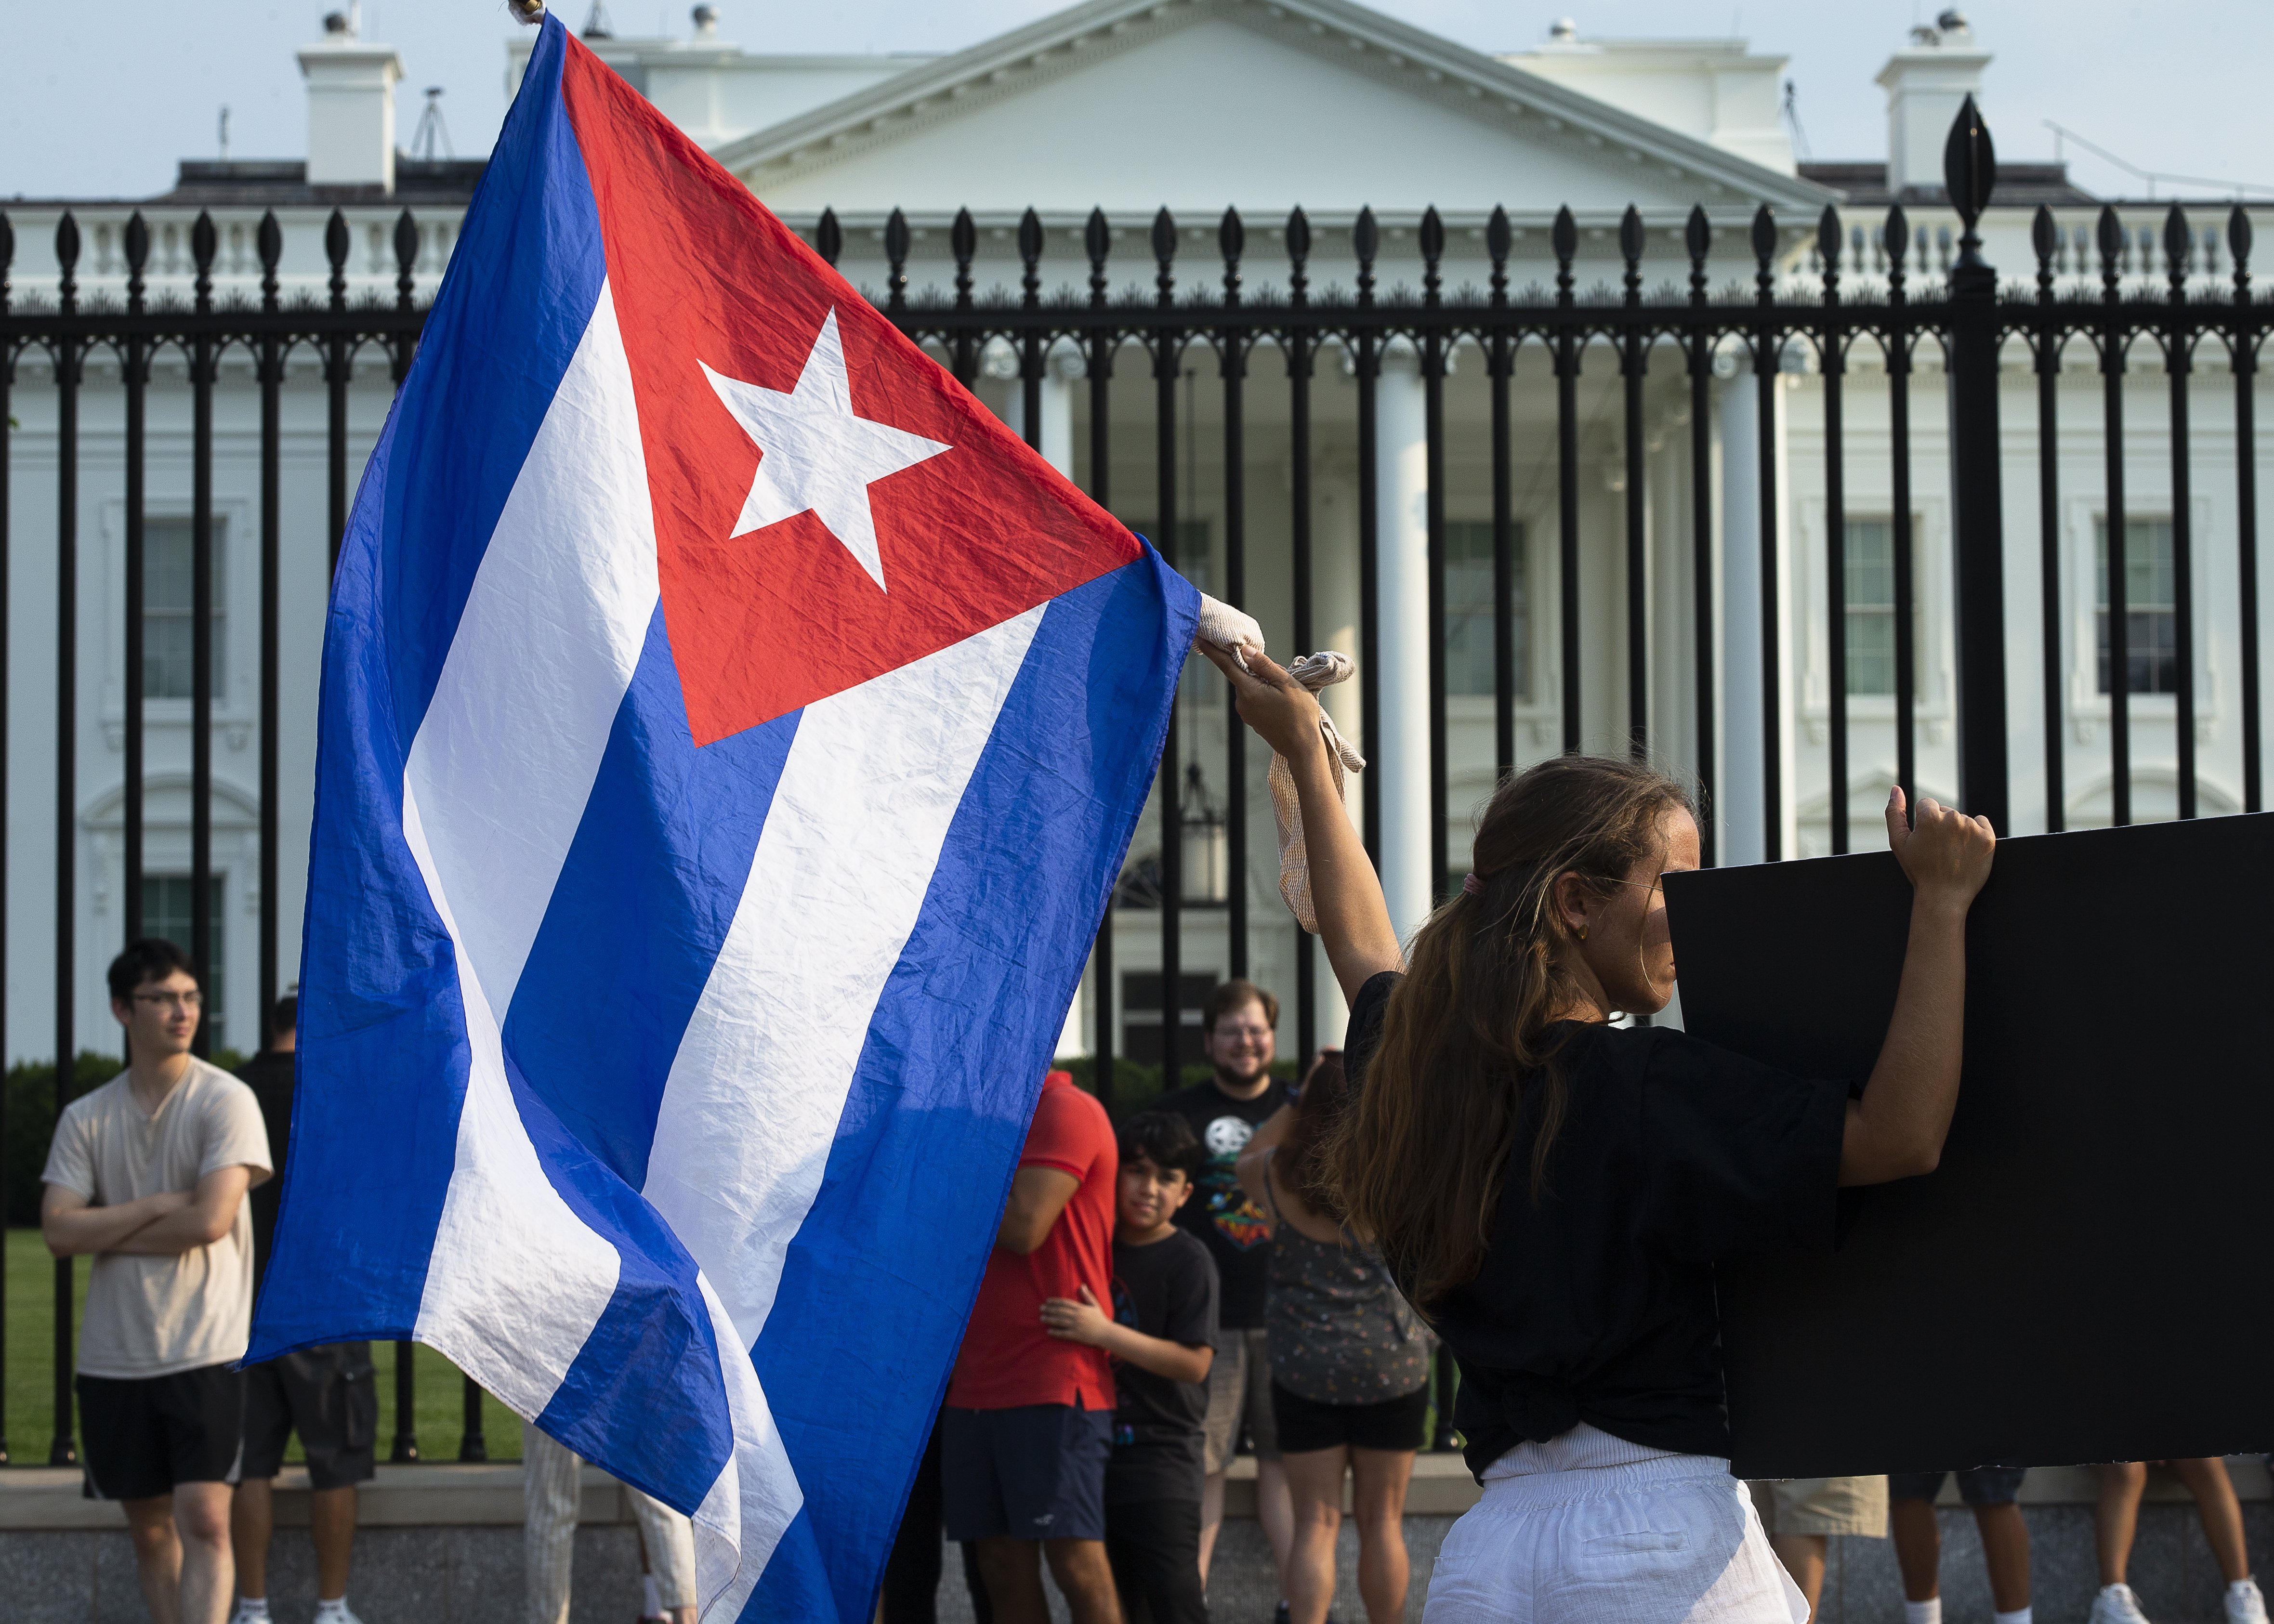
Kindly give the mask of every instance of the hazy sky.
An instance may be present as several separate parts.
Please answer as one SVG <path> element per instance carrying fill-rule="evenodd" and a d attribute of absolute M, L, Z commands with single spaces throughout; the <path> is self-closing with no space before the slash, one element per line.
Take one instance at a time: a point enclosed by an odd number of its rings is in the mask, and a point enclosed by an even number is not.
<path fill-rule="evenodd" d="M 177 158 L 215 156 L 218 109 L 230 107 L 232 156 L 299 157 L 305 154 L 305 102 L 293 49 L 319 35 L 325 4 L 171 0 L 0 0 L 0 196 L 141 197 L 167 188 Z M 2261 0 L 1985 0 L 1967 8 L 1980 43 L 1994 51 L 1984 104 L 2005 157 L 2052 158 L 2054 119 L 2139 167 L 2274 187 L 2274 147 L 2263 96 L 2274 46 L 2274 4 Z M 1382 10 L 1480 49 L 1509 50 L 1536 44 L 1562 10 L 1575 17 L 1584 36 L 1743 34 L 1759 50 L 1787 54 L 1810 152 L 1818 158 L 1884 157 L 1884 100 L 1871 77 L 1910 27 L 1939 10 L 1933 0 L 1569 0 L 1534 6 L 1477 0 L 1378 0 Z M 398 113 L 403 144 L 410 144 L 428 86 L 442 86 L 449 133 L 460 156 L 486 152 L 504 111 L 504 41 L 516 31 L 501 0 L 365 0 L 364 37 L 397 47 L 407 71 Z M 809 0 L 801 4 L 719 0 L 722 36 L 756 51 L 953 51 L 1058 9 L 1050 0 Z M 688 33 L 688 5 L 677 0 L 609 0 L 616 34 Z M 2072 147 L 2074 178 L 2101 195 L 2143 196 L 2145 184 Z M 556 0 L 567 22 L 581 26 L 591 0 Z"/>

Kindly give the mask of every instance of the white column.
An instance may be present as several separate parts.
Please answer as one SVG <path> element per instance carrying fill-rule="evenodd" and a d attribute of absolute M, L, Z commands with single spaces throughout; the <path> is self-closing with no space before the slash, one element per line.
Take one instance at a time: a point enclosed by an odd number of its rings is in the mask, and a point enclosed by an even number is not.
<path fill-rule="evenodd" d="M 1718 752 L 1715 820 L 1720 859 L 1724 865 L 1761 861 L 1764 854 L 1763 725 L 1760 701 L 1759 454 L 1760 429 L 1756 379 L 1743 363 L 1717 389 L 1722 496 L 1719 540 L 1721 557 L 1721 748 Z"/>
<path fill-rule="evenodd" d="M 1062 350 L 1046 357 L 1040 398 L 1041 452 L 1045 460 L 1071 479 L 1073 476 L 1073 379 L 1084 375 L 1082 358 L 1075 352 Z M 1096 969 L 1092 957 L 1068 1011 L 1055 1053 L 1062 1056 L 1088 1056 L 1094 1050 Z M 1004 420 L 1016 432 L 1024 435 L 1024 384 L 1014 373 L 1009 383 Z"/>
<path fill-rule="evenodd" d="M 1357 497 L 1352 466 L 1345 462 L 1330 469 L 1314 453 L 1313 620 L 1317 647 L 1357 656 L 1360 613 Z M 1314 984 L 1317 989 L 1317 1041 L 1323 1046 L 1341 1046 L 1347 1027 L 1349 1011 L 1321 944 L 1308 937 L 1306 950 L 1314 954 Z M 1363 737 L 1361 682 L 1355 679 L 1323 690 L 1321 703 L 1341 733 L 1370 749 Z M 1367 772 L 1345 780 L 1345 808 L 1354 829 L 1362 829 L 1364 778 L 1376 770 L 1370 757 Z M 1318 650 L 1306 649 L 1290 650 L 1297 655 Z"/>
<path fill-rule="evenodd" d="M 1426 519 L 1427 487 L 1426 402 L 1417 355 L 1403 345 L 1384 358 L 1377 386 L 1376 443 L 1380 738 L 1365 741 L 1371 771 L 1380 775 L 1382 816 L 1381 876 L 1393 925 L 1404 940 L 1427 918 L 1433 898 L 1428 685 L 1429 638 Z"/>
<path fill-rule="evenodd" d="M 1766 858 L 1765 818 L 1773 810 L 1783 858 L 1797 855 L 1797 739 L 1793 723 L 1794 654 L 1785 380 L 1780 377 L 1771 448 L 1778 497 L 1773 551 L 1777 588 L 1773 622 L 1764 628 L 1761 613 L 1761 435 L 1758 380 L 1748 364 L 1720 387 L 1722 492 L 1722 706 L 1724 746 L 1717 785 L 1723 863 L 1756 862 Z M 1763 636 L 1776 638 L 1781 698 L 1771 714 L 1763 715 Z M 1778 751 L 1781 803 L 1773 810 L 1766 806 L 1763 771 L 1767 749 Z"/>
<path fill-rule="evenodd" d="M 1084 375 L 1083 359 L 1073 351 L 1062 350 L 1046 357 L 1040 390 L 1040 452 L 1045 460 L 1070 478 L 1073 477 L 1073 380 Z M 1015 355 L 1009 355 L 1005 362 L 1003 420 L 1016 434 L 1026 435 L 1024 382 L 1017 374 Z"/>

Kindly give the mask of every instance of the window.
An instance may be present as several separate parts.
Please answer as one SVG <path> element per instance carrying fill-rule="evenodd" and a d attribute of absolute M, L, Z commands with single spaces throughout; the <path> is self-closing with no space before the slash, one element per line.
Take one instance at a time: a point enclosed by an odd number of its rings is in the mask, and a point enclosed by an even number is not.
<path fill-rule="evenodd" d="M 1846 520 L 1844 531 L 1846 680 L 1848 695 L 1892 695 L 1895 688 L 1895 613 L 1894 530 L 1891 518 Z"/>
<path fill-rule="evenodd" d="M 145 935 L 173 942 L 200 964 L 204 974 L 205 1022 L 211 1047 L 220 1048 L 223 1024 L 224 999 L 222 879 L 218 876 L 209 876 L 209 920 L 208 951 L 201 955 L 191 948 L 192 880 L 189 875 L 146 875 L 142 881 L 142 920 Z"/>
<path fill-rule="evenodd" d="M 1163 1062 L 1162 995 L 1165 978 L 1158 972 L 1126 972 L 1122 978 L 1122 1057 L 1136 1064 L 1157 1065 Z M 1180 1060 L 1186 1064 L 1203 1060 L 1201 1022 L 1205 1006 L 1219 979 L 1214 973 L 1180 974 Z M 1164 1090 L 1182 1086 L 1177 1079 L 1163 1079 Z"/>
<path fill-rule="evenodd" d="M 2130 693 L 2167 693 L 2176 691 L 2178 675 L 2172 523 L 2167 519 L 2128 518 L 2126 523 L 2125 569 L 2127 689 Z M 2105 516 L 2095 520 L 2095 581 L 2098 693 L 2111 693 L 2111 633 L 2109 617 L 2107 524 Z"/>
<path fill-rule="evenodd" d="M 144 698 L 193 698 L 193 528 L 188 518 L 147 520 L 145 530 L 144 633 Z M 225 691 L 225 525 L 218 516 L 212 523 L 212 686 L 217 700 Z"/>
<path fill-rule="evenodd" d="M 1195 587 L 1203 591 L 1211 591 L 1213 560 L 1210 522 L 1205 520 L 1178 520 L 1174 525 L 1175 566 Z"/>
<path fill-rule="evenodd" d="M 1495 652 L 1494 528 L 1490 522 L 1448 521 L 1445 524 L 1445 590 L 1447 693 L 1493 696 L 1496 692 Z M 1528 620 L 1526 603 L 1525 535 L 1522 523 L 1512 522 L 1510 534 L 1510 598 L 1515 697 L 1528 698 Z"/>

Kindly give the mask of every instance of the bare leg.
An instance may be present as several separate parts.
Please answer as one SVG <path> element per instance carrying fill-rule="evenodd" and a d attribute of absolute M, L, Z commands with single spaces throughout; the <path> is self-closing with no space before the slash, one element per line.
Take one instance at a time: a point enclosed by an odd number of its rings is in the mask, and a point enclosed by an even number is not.
<path fill-rule="evenodd" d="M 2240 1508 L 2223 1459 L 2210 1458 L 2171 1461 L 2169 1464 L 2195 1498 L 2207 1541 L 2227 1583 L 2231 1584 L 2250 1577 Z"/>
<path fill-rule="evenodd" d="M 1258 1460 L 1257 1515 L 1270 1549 L 1282 1596 L 1285 1594 L 1288 1560 L 1292 1543 L 1294 1522 L 1291 1500 L 1284 1463 L 1281 1460 Z M 1204 1584 L 1207 1568 L 1205 1544 L 1201 1567 Z M 1212 1532 L 1204 1532 L 1204 1541 L 1212 1542 Z"/>
<path fill-rule="evenodd" d="M 979 1568 L 998 1624 L 1049 1624 L 1050 1615 L 1040 1572 L 1038 1542 L 998 1537 L 976 1541 Z"/>
<path fill-rule="evenodd" d="M 1043 1542 L 1043 1553 L 1056 1583 L 1067 1603 L 1073 1624 L 1123 1624 L 1118 1595 L 1103 1541 L 1088 1539 L 1054 1539 Z"/>
<path fill-rule="evenodd" d="M 173 1504 L 169 1495 L 123 1501 L 136 1559 L 139 1586 L 153 1624 L 180 1624 L 179 1605 L 183 1561 L 181 1544 L 173 1519 Z"/>
<path fill-rule="evenodd" d="M 1891 1527 L 1906 1600 L 1924 1601 L 1939 1596 L 1939 1528 L 1932 1501 L 1925 1500 L 1895 1499 L 1890 1504 Z"/>
<path fill-rule="evenodd" d="M 1206 1586 L 1214 1548 L 1223 1520 L 1225 1488 L 1225 1474 L 1219 1472 L 1204 1477 L 1201 1500 L 1201 1520 L 1198 1553 L 1198 1562 L 1202 1585 Z"/>
<path fill-rule="evenodd" d="M 1335 1546 L 1341 1522 L 1343 1484 L 1350 1451 L 1342 1446 L 1328 1449 L 1286 1454 L 1282 1461 L 1291 1495 L 1293 1525 L 1284 1588 L 1291 1624 L 1324 1624 L 1336 1584 Z"/>
<path fill-rule="evenodd" d="M 200 1482 L 177 1485 L 173 1494 L 173 1516 L 181 1550 L 179 1624 L 224 1624 L 230 1607 L 235 1578 L 230 1535 L 230 1514 L 233 1486 L 225 1483 Z"/>
<path fill-rule="evenodd" d="M 1827 1538 L 1822 1535 L 1778 1534 L 1770 1536 L 1772 1547 L 1805 1598 L 1810 1610 L 1811 1624 L 1815 1620 L 1824 1582 L 1827 1558 Z"/>
<path fill-rule="evenodd" d="M 2017 1611 L 2029 1604 L 2029 1542 L 2026 1522 L 2018 1504 L 1976 1507 L 1974 1513 L 1981 1539 L 1994 1606 L 2000 1613 Z"/>
<path fill-rule="evenodd" d="M 310 1506 L 311 1530 L 316 1555 L 319 1599 L 328 1601 L 344 1598 L 357 1523 L 358 1497 L 356 1486 L 350 1485 L 341 1487 L 312 1491 Z"/>
<path fill-rule="evenodd" d="M 1370 1624 L 1397 1624 L 1404 1618 L 1411 1566 L 1402 1527 L 1406 1492 L 1414 1462 L 1414 1452 L 1352 1448 L 1354 1515 L 1359 1543 L 1358 1583 Z"/>
<path fill-rule="evenodd" d="M 235 1560 L 238 1596 L 260 1600 L 266 1597 L 266 1560 L 273 1530 L 273 1480 L 266 1478 L 247 1478 L 239 1484 L 231 1508 L 231 1538 Z"/>
<path fill-rule="evenodd" d="M 2125 1583 L 2146 1476 L 2146 1465 L 2142 1462 L 2102 1464 L 2097 1469 L 2100 1484 L 2095 1517 L 2097 1552 L 2100 1585 Z"/>

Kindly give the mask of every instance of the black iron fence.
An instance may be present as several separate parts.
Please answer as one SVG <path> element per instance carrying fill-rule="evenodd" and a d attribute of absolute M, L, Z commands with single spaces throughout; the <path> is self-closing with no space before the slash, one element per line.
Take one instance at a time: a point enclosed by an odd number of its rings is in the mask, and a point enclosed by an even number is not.
<path fill-rule="evenodd" d="M 1671 723 L 1651 712 L 1645 392 L 1654 365 L 1687 379 L 1690 534 L 1690 768 L 1707 797 L 1721 785 L 1716 718 L 1716 559 L 1758 547 L 1759 620 L 1773 629 L 1783 613 L 1780 594 L 1779 377 L 1798 345 L 1820 378 L 1826 544 L 1822 561 L 1830 606 L 1846 603 L 1844 377 L 1860 345 L 1884 360 L 1891 436 L 1893 703 L 1899 778 L 1917 785 L 1918 599 L 1911 540 L 1912 376 L 1931 349 L 1946 372 L 1954 539 L 1959 792 L 1964 804 L 2010 828 L 1999 357 L 2015 345 L 2036 373 L 2047 826 L 2061 827 L 2065 772 L 2057 380 L 2088 358 L 2103 378 L 2105 554 L 2099 562 L 2112 822 L 2133 818 L 2130 703 L 2139 685 L 2127 603 L 2124 378 L 2136 350 L 2158 358 L 2170 380 L 2170 673 L 2179 762 L 2177 811 L 2197 815 L 2190 410 L 2198 357 L 2223 356 L 2232 378 L 2243 808 L 2263 805 L 2255 478 L 2255 375 L 2269 311 L 2251 289 L 2249 216 L 2238 206 L 2224 222 L 2231 269 L 2207 283 L 2183 207 L 2163 214 L 2164 284 L 2150 295 L 2131 270 L 2135 239 L 2113 207 L 2101 212 L 2096 293 L 2056 289 L 2072 246 L 2046 208 L 2037 211 L 2035 283 L 2000 288 L 1977 225 L 1996 182 L 1992 145 L 1969 101 L 1946 153 L 1947 199 L 1965 226 L 1955 264 L 1932 280 L 1909 259 L 1913 229 L 1900 204 L 1873 233 L 1867 268 L 1864 237 L 1826 207 L 1799 265 L 1766 207 L 1751 221 L 1749 288 L 1732 295 L 1702 207 L 1688 223 L 1686 295 L 1644 297 L 1645 222 L 1629 209 L 1615 235 L 1623 275 L 1609 298 L 1581 297 L 1580 229 L 1568 208 L 1550 232 L 1554 286 L 1510 292 L 1515 229 L 1496 209 L 1483 229 L 1488 286 L 1448 295 L 1446 226 L 1434 208 L 1414 222 L 1423 279 L 1416 295 L 1377 287 L 1382 229 L 1370 209 L 1349 231 L 1352 287 L 1313 289 L 1312 227 L 1301 208 L 1282 228 L 1284 289 L 1250 298 L 1246 224 L 1235 210 L 1218 223 L 1216 260 L 1197 276 L 1180 274 L 1181 233 L 1166 209 L 1151 223 L 1151 297 L 1115 297 L 1109 278 L 1127 272 L 1096 212 L 1085 232 L 1088 297 L 1043 298 L 1044 227 L 1029 210 L 1016 234 L 1022 287 L 1014 297 L 974 295 L 980 231 L 967 211 L 951 230 L 953 297 L 910 297 L 907 219 L 896 211 L 883 231 L 885 312 L 968 385 L 991 344 L 1014 354 L 1029 443 L 1041 445 L 1046 365 L 1055 351 L 1086 363 L 1088 492 L 1103 506 L 1110 490 L 1116 365 L 1138 357 L 1154 380 L 1153 539 L 1172 564 L 1178 545 L 1180 387 L 1188 354 L 1213 354 L 1219 366 L 1222 433 L 1222 576 L 1210 588 L 1236 605 L 1248 594 L 1244 432 L 1251 389 L 1283 388 L 1288 417 L 1292 646 L 1314 647 L 1314 384 L 1323 355 L 1347 365 L 1356 388 L 1359 662 L 1364 739 L 1382 736 L 1376 388 L 1393 346 L 1411 346 L 1426 398 L 1431 876 L 1447 874 L 1446 380 L 1456 350 L 1482 355 L 1489 406 L 1494 766 L 1517 765 L 1517 614 L 1511 395 L 1520 356 L 1544 355 L 1554 380 L 1561 746 L 1579 748 L 1582 718 L 1580 378 L 1590 366 L 1615 368 L 1623 411 L 1625 715 L 1612 719 L 1635 750 L 1649 750 Z M 54 1053 L 75 1054 L 80 386 L 97 351 L 117 357 L 124 396 L 124 941 L 141 934 L 146 407 L 152 365 L 162 350 L 188 362 L 193 466 L 191 936 L 206 943 L 212 904 L 213 394 L 221 356 L 242 351 L 254 361 L 260 394 L 260 1008 L 278 991 L 279 393 L 289 357 L 320 357 L 328 402 L 328 540 L 335 558 L 349 510 L 349 388 L 358 355 L 376 347 L 399 382 L 425 319 L 412 296 L 418 223 L 404 210 L 394 237 L 400 273 L 393 302 L 350 303 L 348 229 L 333 215 L 328 301 L 283 299 L 277 278 L 281 234 L 272 214 L 259 230 L 259 301 L 215 300 L 215 228 L 201 216 L 190 241 L 198 272 L 188 307 L 154 307 L 145 295 L 150 237 L 138 214 L 124 232 L 126 295 L 122 305 L 82 302 L 75 281 L 79 229 L 66 213 L 56 229 L 57 288 L 11 297 L 14 232 L 0 214 L 0 556 L 53 541 L 56 715 L 55 909 L 51 944 L 0 943 L 5 956 L 51 948 L 56 975 Z M 1171 729 L 1158 799 L 1165 834 L 1143 885 L 1123 888 L 1157 911 L 1163 1074 L 1179 1067 L 1186 891 L 1177 832 L 1185 752 Z M 45 358 L 54 389 L 56 530 L 51 539 L 8 531 L 10 391 L 27 354 Z M 1758 536 L 1715 535 L 1712 393 L 1717 363 L 1750 368 L 1758 386 Z M 1846 850 L 1850 727 L 1846 616 L 1827 613 L 1832 850 Z M 1245 975 L 1257 925 L 1249 917 L 1247 795 L 1232 792 L 1221 811 L 1229 869 L 1227 974 Z M 1117 1048 L 1111 915 L 1096 938 L 1092 1006 L 1097 1088 L 1111 1099 Z M 72 1460 L 71 1269 L 57 1267 L 53 1462 Z M 1762 853 L 1780 851 L 1780 813 L 1791 792 L 1778 748 L 1761 750 Z M 1306 1059 L 1318 1047 L 1320 995 L 1312 955 L 1295 956 L 1297 1045 Z M 1792 676 L 1764 635 L 1757 691 L 1764 726 L 1789 710 Z M 397 1357 L 395 1460 L 416 1459 L 410 1360 Z M 1378 860 L 1382 842 L 1382 784 L 1364 776 L 1364 834 Z M 478 1392 L 470 1380 L 461 1459 L 483 1458 Z M 1243 732 L 1226 728 L 1227 783 L 1250 782 Z M 820 253 L 836 263 L 845 232 L 825 212 L 811 230 Z M 8 635 L 7 574 L 0 569 L 0 639 Z M 1266 382 L 1253 365 L 1269 356 L 1283 375 Z"/>

